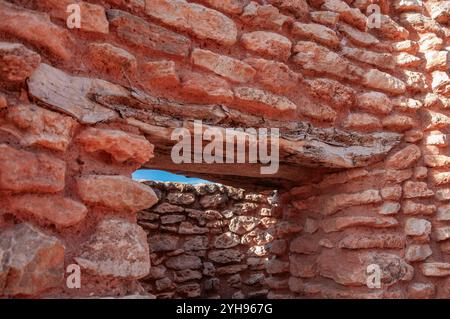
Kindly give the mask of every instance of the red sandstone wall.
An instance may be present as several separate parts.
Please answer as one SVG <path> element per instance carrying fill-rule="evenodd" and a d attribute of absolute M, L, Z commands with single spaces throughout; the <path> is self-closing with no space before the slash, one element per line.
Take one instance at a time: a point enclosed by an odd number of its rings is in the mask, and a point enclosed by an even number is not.
<path fill-rule="evenodd" d="M 446 279 L 450 273 L 450 265 L 447 254 L 449 188 L 447 139 L 449 119 L 449 1 L 318 0 L 222 1 L 146 0 L 75 1 L 83 8 L 81 30 L 69 30 L 66 26 L 66 6 L 74 1 L 0 1 L 0 230 L 0 296 L 84 295 L 89 296 L 137 294 L 144 291 L 134 280 L 146 276 L 150 268 L 150 257 L 144 230 L 136 224 L 136 212 L 150 207 L 158 201 L 151 188 L 131 181 L 130 174 L 154 156 L 150 140 L 164 140 L 182 121 L 205 117 L 208 103 L 217 103 L 237 112 L 241 125 L 252 127 L 274 120 L 290 133 L 294 123 L 306 122 L 318 128 L 337 128 L 350 133 L 350 142 L 333 140 L 327 143 L 337 147 L 348 142 L 344 153 L 330 146 L 314 157 L 312 164 L 353 169 L 330 175 L 319 169 L 312 185 L 302 185 L 284 194 L 280 228 L 290 250 L 267 262 L 269 297 L 447 297 Z M 400 141 L 385 159 L 387 149 L 368 162 L 372 153 L 360 147 L 361 136 L 383 136 L 394 132 Z M 83 268 L 84 285 L 81 290 L 68 290 L 63 279 L 65 267 L 76 262 Z M 383 269 L 383 289 L 373 290 L 365 287 L 365 268 L 374 262 Z M 366 7 L 371 3 L 379 4 L 383 13 L 380 29 L 367 29 Z M 177 102 L 158 108 L 166 117 L 154 112 L 162 98 Z M 297 139 L 287 146 L 308 153 Z"/>
<path fill-rule="evenodd" d="M 137 226 L 135 213 L 154 204 L 158 200 L 151 189 L 131 180 L 130 175 L 139 164 L 152 156 L 152 145 L 137 132 L 127 132 L 114 126 L 89 128 L 80 125 L 69 117 L 25 102 L 14 103 L 1 112 L 4 117 L 1 132 L 0 172 L 1 202 L 0 270 L 1 296 L 41 296 L 42 292 L 58 296 L 73 295 L 116 295 L 139 292 L 137 287 L 133 287 L 132 280 L 147 275 L 150 265 L 145 232 Z M 83 267 L 82 289 L 68 290 L 64 278 L 66 267 L 74 262 Z"/>

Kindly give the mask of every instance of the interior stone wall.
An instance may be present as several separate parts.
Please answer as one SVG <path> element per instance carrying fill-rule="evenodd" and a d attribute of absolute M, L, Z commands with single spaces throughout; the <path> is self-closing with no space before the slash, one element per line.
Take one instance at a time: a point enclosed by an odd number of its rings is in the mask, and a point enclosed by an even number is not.
<path fill-rule="evenodd" d="M 266 284 L 267 273 L 266 264 L 275 249 L 286 248 L 286 243 L 279 238 L 277 211 L 277 192 L 256 193 L 217 184 L 206 184 L 194 185 L 186 184 L 145 182 L 155 190 L 159 199 L 157 205 L 138 213 L 138 224 L 147 232 L 152 267 L 148 276 L 141 280 L 142 287 L 158 298 L 266 298 L 269 291 Z"/>
<path fill-rule="evenodd" d="M 159 201 L 153 187 L 131 180 L 131 173 L 141 167 L 155 167 L 194 175 L 249 189 L 279 189 L 280 195 L 277 229 L 290 251 L 271 255 L 265 264 L 267 298 L 350 297 L 373 298 L 401 297 L 416 298 L 448 297 L 450 218 L 449 160 L 448 143 L 450 83 L 448 71 L 450 1 L 388 0 L 220 0 L 86 0 L 0 0 L 0 296 L 12 297 L 145 295 L 148 290 L 136 280 L 147 277 L 152 268 L 146 233 L 137 223 L 137 212 L 150 209 Z M 272 176 L 260 176 L 260 165 L 199 164 L 175 165 L 170 158 L 172 129 L 182 127 L 192 130 L 194 120 L 202 120 L 206 127 L 222 129 L 239 127 L 280 128 L 280 171 Z M 370 289 L 365 285 L 367 265 L 376 264 L 382 269 L 382 288 Z M 82 270 L 82 288 L 70 289 L 66 286 L 67 267 L 76 263 Z M 68 29 L 66 6 L 76 3 L 81 11 L 81 28 Z M 373 15 L 366 9 L 373 3 L 381 9 L 380 24 L 373 28 Z"/>

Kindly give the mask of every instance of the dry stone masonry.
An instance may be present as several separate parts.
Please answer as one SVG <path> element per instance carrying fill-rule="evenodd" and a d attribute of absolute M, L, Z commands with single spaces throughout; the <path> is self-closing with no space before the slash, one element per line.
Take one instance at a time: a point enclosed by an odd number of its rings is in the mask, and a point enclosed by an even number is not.
<path fill-rule="evenodd" d="M 450 94 L 450 0 L 167 0 L 0 0 L 0 297 L 98 297 L 145 296 L 150 298 L 205 297 L 262 298 L 450 298 L 450 153 L 448 149 Z M 260 164 L 175 164 L 170 157 L 173 128 L 185 128 L 192 132 L 195 119 L 209 128 L 280 128 L 280 169 L 275 175 L 260 175 Z M 156 168 L 196 176 L 221 183 L 196 186 L 132 181 L 131 174 L 139 168 Z M 81 289 L 72 289 L 66 284 L 68 265 L 81 266 Z M 381 271 L 381 287 L 371 288 L 366 285 L 368 265 L 376 265 Z M 69 28 L 67 7 L 74 4 L 80 7 L 80 28 Z M 379 6 L 379 26 L 373 27 L 374 15 L 368 8 L 374 4 Z"/>
<path fill-rule="evenodd" d="M 138 214 L 138 223 L 148 234 L 148 242 L 152 267 L 148 276 L 141 280 L 143 287 L 158 298 L 194 297 L 213 298 L 264 298 L 270 292 L 265 283 L 269 278 L 266 267 L 273 249 L 278 250 L 288 244 L 279 237 L 275 227 L 278 222 L 277 211 L 277 192 L 252 193 L 239 189 L 216 184 L 207 184 L 193 185 L 185 184 L 144 182 L 155 190 L 159 199 L 158 204 Z"/>

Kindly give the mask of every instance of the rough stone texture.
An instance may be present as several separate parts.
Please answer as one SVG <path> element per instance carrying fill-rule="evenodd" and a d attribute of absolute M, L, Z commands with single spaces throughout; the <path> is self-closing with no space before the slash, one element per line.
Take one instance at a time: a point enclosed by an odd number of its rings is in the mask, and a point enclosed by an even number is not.
<path fill-rule="evenodd" d="M 62 71 L 42 63 L 29 79 L 28 84 L 31 95 L 39 100 L 57 110 L 68 114 L 74 117 L 84 123 L 94 123 L 105 120 L 116 118 L 116 113 L 88 99 L 86 96 L 93 86 L 96 86 L 93 80 L 88 78 L 74 77 L 70 76 Z"/>
<path fill-rule="evenodd" d="M 248 58 L 243 60 L 254 68 L 257 72 L 255 77 L 256 81 L 260 83 L 267 89 L 276 93 L 286 93 L 293 90 L 297 87 L 298 83 L 301 78 L 301 75 L 293 71 L 285 64 L 280 62 L 262 59 L 254 58 Z"/>
<path fill-rule="evenodd" d="M 202 2 L 220 11 L 231 14 L 239 14 L 242 12 L 244 4 L 239 0 L 230 0 L 226 1 L 216 0 L 202 0 L 199 2 Z"/>
<path fill-rule="evenodd" d="M 112 219 L 104 219 L 97 227 L 95 232 L 89 240 L 83 245 L 81 254 L 75 258 L 76 262 L 85 270 L 96 275 L 103 276 L 108 276 L 124 278 L 141 278 L 147 275 L 150 270 L 150 265 L 149 248 L 147 244 L 146 235 L 145 231 L 141 227 L 122 219 Z M 106 250 L 110 254 L 105 254 Z"/>
<path fill-rule="evenodd" d="M 11 198 L 7 207 L 12 211 L 18 213 L 31 215 L 33 218 L 40 219 L 60 227 L 67 227 L 75 225 L 81 221 L 86 217 L 88 210 L 83 204 L 67 198 L 57 195 L 40 195 L 28 194 L 26 195 L 17 195 Z"/>
<path fill-rule="evenodd" d="M 230 230 L 235 233 L 242 235 L 252 230 L 257 226 L 260 221 L 260 219 L 256 217 L 242 216 L 238 216 L 231 219 L 230 224 Z"/>
<path fill-rule="evenodd" d="M 448 43 L 448 1 L 284 0 L 253 1 L 181 0 L 135 0 L 75 1 L 82 8 L 81 30 L 70 29 L 65 22 L 67 1 L 0 1 L 0 203 L 0 243 L 10 230 L 31 225 L 32 245 L 26 243 L 9 253 L 7 260 L 32 260 L 40 277 L 27 280 L 33 271 L 23 273 L 23 285 L 0 296 L 53 297 L 112 297 L 150 293 L 160 298 L 439 298 L 448 296 L 449 212 L 450 190 L 448 141 L 450 89 Z M 224 132 L 226 128 L 280 128 L 278 173 L 261 175 L 261 164 L 172 163 L 173 128 L 184 128 L 192 134 L 194 121 L 202 119 L 204 126 Z M 247 189 L 237 189 L 219 184 L 192 185 L 133 182 L 129 177 L 139 167 L 166 170 Z M 61 264 L 75 263 L 83 255 L 82 289 L 71 290 L 58 280 L 65 274 Z M 366 264 L 377 263 L 382 269 L 382 288 L 374 291 L 365 286 Z M 60 245 L 59 237 L 65 246 L 53 265 L 39 259 L 36 251 Z M 368 4 L 381 5 L 381 28 L 371 28 Z M 0 291 L 5 285 L 5 255 L 0 252 Z M 9 271 L 7 283 L 19 277 Z M 238 138 L 250 138 L 252 134 L 239 133 Z M 191 148 L 188 155 L 200 152 Z M 154 270 L 147 274 L 150 262 Z"/>
<path fill-rule="evenodd" d="M 299 41 L 293 49 L 295 54 L 293 60 L 295 63 L 300 65 L 305 69 L 321 73 L 326 73 L 338 77 L 354 81 L 360 79 L 360 69 L 349 61 L 336 53 L 324 47 L 313 42 Z M 336 68 L 329 68 L 328 65 L 334 65 Z"/>
<path fill-rule="evenodd" d="M 378 113 L 385 114 L 389 114 L 392 110 L 392 103 L 387 95 L 379 92 L 369 92 L 365 93 L 357 95 L 357 103 L 359 107 L 369 112 L 377 114 Z"/>
<path fill-rule="evenodd" d="M 405 243 L 405 239 L 403 236 L 394 234 L 381 234 L 379 235 L 349 235 L 342 239 L 339 243 L 339 248 L 354 249 L 368 249 L 372 248 L 391 249 L 400 249 L 404 247 Z"/>
<path fill-rule="evenodd" d="M 6 144 L 0 144 L 0 161 L 3 165 L 0 165 L 0 190 L 9 190 L 15 192 L 38 192 L 51 193 L 58 192 L 64 189 L 65 181 L 66 165 L 64 161 L 58 159 L 42 153 L 34 153 L 16 149 Z"/>
<path fill-rule="evenodd" d="M 283 247 L 275 248 L 271 245 L 276 243 L 275 227 L 277 219 L 273 217 L 262 217 L 267 211 L 272 212 L 277 208 L 269 203 L 273 198 L 265 194 L 259 194 L 221 185 L 200 184 L 195 186 L 176 183 L 143 182 L 152 187 L 159 195 L 160 200 L 156 208 L 149 208 L 139 213 L 138 222 L 149 235 L 148 239 L 152 262 L 156 263 L 155 275 L 148 276 L 141 281 L 158 298 L 164 298 L 165 294 L 170 293 L 175 297 L 185 297 L 184 288 L 180 288 L 181 284 L 198 285 L 193 296 L 210 298 L 215 294 L 225 298 L 230 298 L 239 290 L 247 296 L 260 289 L 269 272 L 289 271 L 287 262 L 272 264 L 266 272 L 265 263 L 270 250 L 283 255 L 288 245 L 284 242 L 284 251 L 279 251 Z M 181 217 L 172 224 L 174 228 L 164 228 L 166 217 Z M 160 207 L 172 207 L 175 198 L 178 203 L 176 215 L 172 214 L 171 209 L 160 209 Z M 149 221 L 156 226 L 155 230 L 148 226 Z M 213 204 L 213 209 L 206 207 L 204 203 Z M 242 193 L 237 198 L 232 194 Z M 267 291 L 260 296 L 267 296 Z"/>
<path fill-rule="evenodd" d="M 180 84 L 180 78 L 176 71 L 175 63 L 172 61 L 162 60 L 164 61 L 147 62 L 141 65 L 143 75 L 141 76 L 143 83 L 147 87 L 152 87 L 152 86 L 165 88 L 176 87 Z"/>
<path fill-rule="evenodd" d="M 203 74 L 197 73 L 193 73 L 188 76 L 184 77 L 182 81 L 183 92 L 187 94 L 192 98 L 202 99 L 204 102 L 223 103 L 232 101 L 234 95 L 229 86 L 227 82 L 222 78 L 211 75 L 207 76 Z"/>
<path fill-rule="evenodd" d="M 77 178 L 77 189 L 80 196 L 83 201 L 91 205 L 98 205 L 117 210 L 126 210 L 134 212 L 153 206 L 157 202 L 157 198 L 153 190 L 150 188 L 137 182 L 123 176 L 116 176 L 88 175 Z"/>
<path fill-rule="evenodd" d="M 86 55 L 86 63 L 90 65 L 93 68 L 114 77 L 122 77 L 123 72 L 130 73 L 134 73 L 137 68 L 137 61 L 135 57 L 124 49 L 114 46 L 108 43 L 94 43 L 89 45 L 87 54 Z"/>
<path fill-rule="evenodd" d="M 26 10 L 2 0 L 0 3 L 0 32 L 13 36 L 37 46 L 42 47 L 63 60 L 68 60 L 72 55 L 71 51 L 72 39 L 68 31 L 50 22 L 49 14 Z"/>
<path fill-rule="evenodd" d="M 190 44 L 189 38 L 185 37 L 158 25 L 147 22 L 140 18 L 119 10 L 108 10 L 108 18 L 112 26 L 116 28 L 118 36 L 124 40 L 129 45 L 134 46 L 138 46 L 150 52 L 161 52 L 176 56 L 187 56 L 189 52 Z"/>
<path fill-rule="evenodd" d="M 430 222 L 424 219 L 411 218 L 406 220 L 405 227 L 405 234 L 411 236 L 428 236 L 431 232 L 431 227 L 432 227 Z"/>
<path fill-rule="evenodd" d="M 430 204 L 424 204 L 416 202 L 410 200 L 406 200 L 403 205 L 402 208 L 404 214 L 407 215 L 431 215 L 435 213 L 436 211 L 436 205 Z"/>
<path fill-rule="evenodd" d="M 351 88 L 347 86 L 343 85 L 337 81 L 332 80 L 323 78 L 319 78 L 315 79 L 306 81 L 309 86 L 312 95 L 323 98 L 334 105 L 339 108 L 343 108 L 349 105 L 353 105 L 355 102 L 355 91 Z"/>
<path fill-rule="evenodd" d="M 418 182 L 408 181 L 404 184 L 403 191 L 403 196 L 408 199 L 412 198 L 416 198 L 429 197 L 434 195 L 434 192 L 428 188 L 427 184 L 424 182 Z"/>
<path fill-rule="evenodd" d="M 221 44 L 229 46 L 236 42 L 237 34 L 237 29 L 235 23 L 226 16 L 218 11 L 210 9 L 200 5 L 181 0 L 146 0 L 146 14 L 156 19 L 169 26 L 188 32 L 201 39 L 209 39 Z"/>
<path fill-rule="evenodd" d="M 243 83 L 251 81 L 256 73 L 254 69 L 249 65 L 244 62 L 231 58 L 227 56 L 222 56 L 213 52 L 205 50 L 199 49 L 194 49 L 191 55 L 192 62 L 196 65 L 207 69 L 215 73 L 228 79 L 239 83 Z"/>
<path fill-rule="evenodd" d="M 351 206 L 355 206 L 365 204 L 378 203 L 382 201 L 382 198 L 377 190 L 368 190 L 360 193 L 348 194 L 341 194 L 330 197 L 319 199 L 320 207 L 311 207 L 312 210 L 318 210 L 324 215 L 330 215 L 334 214 L 340 210 Z M 313 200 L 310 205 L 315 205 L 312 204 Z"/>
<path fill-rule="evenodd" d="M 365 47 L 368 47 L 376 45 L 380 42 L 377 38 L 369 34 L 360 31 L 350 26 L 345 24 L 341 24 L 340 26 L 339 24 L 339 29 L 343 34 L 347 36 L 350 41 L 357 45 Z"/>
<path fill-rule="evenodd" d="M 444 24 L 448 24 L 450 17 L 450 5 L 448 1 L 442 1 L 438 2 L 433 2 L 427 3 L 427 7 L 430 11 L 430 16 L 438 22 Z"/>
<path fill-rule="evenodd" d="M 247 33 L 242 35 L 241 40 L 242 45 L 247 49 L 258 54 L 269 57 L 282 60 L 287 60 L 291 53 L 291 49 L 292 45 L 291 41 L 287 38 L 278 34 L 270 32 L 260 31 L 254 31 L 256 32 Z"/>
<path fill-rule="evenodd" d="M 444 277 L 449 275 L 450 273 L 450 264 L 441 262 L 430 262 L 428 263 L 423 263 L 421 266 L 422 272 L 425 276 L 432 277 Z"/>
<path fill-rule="evenodd" d="M 373 69 L 368 72 L 364 74 L 363 82 L 367 87 L 380 90 L 388 93 L 395 94 L 401 94 L 405 92 L 406 86 L 404 82 L 397 78 L 387 73 L 380 71 L 377 69 Z"/>
<path fill-rule="evenodd" d="M 385 228 L 390 228 L 398 226 L 398 222 L 395 218 L 387 217 L 373 217 L 357 216 L 352 217 L 338 217 L 334 219 L 329 219 L 322 222 L 322 229 L 327 233 L 340 231 L 347 228 L 356 227 L 362 227 Z"/>
<path fill-rule="evenodd" d="M 71 141 L 74 132 L 77 127 L 76 121 L 71 118 L 39 107 L 31 104 L 29 105 L 19 105 L 8 109 L 7 119 L 15 126 L 10 126 L 3 124 L 0 129 L 20 137 L 21 144 L 28 146 L 39 145 L 51 149 L 59 151 L 66 151 Z"/>
<path fill-rule="evenodd" d="M 287 98 L 282 96 L 275 95 L 269 92 L 258 89 L 247 87 L 241 87 L 235 89 L 235 96 L 238 103 L 248 109 L 257 111 L 258 109 L 267 110 L 266 112 L 270 114 L 272 117 L 282 115 L 291 115 L 296 112 L 297 106 L 291 101 Z"/>
<path fill-rule="evenodd" d="M 411 245 L 406 249 L 405 256 L 405 260 L 409 262 L 423 261 L 432 255 L 432 251 L 429 245 Z"/>
<path fill-rule="evenodd" d="M 443 241 L 448 239 L 449 237 L 450 239 L 450 227 L 439 227 L 435 229 L 434 234 L 434 239 L 437 241 Z"/>
<path fill-rule="evenodd" d="M 420 148 L 415 145 L 408 145 L 406 147 L 389 157 L 386 162 L 386 166 L 393 169 L 403 169 L 407 168 L 420 158 L 421 154 Z"/>
<path fill-rule="evenodd" d="M 291 23 L 293 19 L 289 16 L 283 15 L 278 8 L 269 4 L 267 5 L 260 5 L 252 0 L 244 9 L 244 11 L 241 15 L 239 19 L 248 25 L 270 29 L 277 31 L 282 31 L 284 25 Z"/>
<path fill-rule="evenodd" d="M 77 136 L 77 140 L 84 148 L 88 152 L 92 152 L 103 151 L 110 154 L 114 159 L 120 162 L 131 160 L 141 164 L 146 162 L 153 157 L 153 146 L 144 137 L 126 133 L 120 130 L 110 130 L 104 129 L 88 128 Z"/>
<path fill-rule="evenodd" d="M 23 45 L 19 43 L 0 42 L 0 62 L 1 60 L 0 79 L 3 82 L 23 82 L 29 77 L 39 64 L 41 61 L 40 55 L 28 49 Z"/>
<path fill-rule="evenodd" d="M 309 16 L 309 9 L 306 0 L 269 0 L 268 2 L 283 9 L 287 10 L 293 13 L 296 17 L 300 17 Z"/>
<path fill-rule="evenodd" d="M 12 227 L 4 229 L 0 234 L 0 295 L 7 296 L 12 296 L 16 295 L 27 296 L 37 295 L 49 289 L 57 287 L 62 284 L 64 271 L 64 256 L 65 248 L 62 242 L 57 238 L 46 234 L 35 227 L 28 224 L 19 224 Z"/>
<path fill-rule="evenodd" d="M 340 41 L 336 33 L 331 29 L 322 25 L 318 24 L 306 24 L 297 22 L 293 24 L 292 34 L 307 38 L 311 38 L 322 44 L 329 46 L 334 47 L 339 45 Z"/>
<path fill-rule="evenodd" d="M 382 124 L 380 120 L 376 117 L 369 114 L 363 113 L 353 113 L 348 115 L 348 117 L 344 120 L 343 125 L 345 129 L 356 131 L 362 131 L 360 132 L 369 131 L 369 132 L 379 130 L 382 128 Z"/>
<path fill-rule="evenodd" d="M 331 279 L 340 284 L 346 286 L 361 286 L 366 284 L 366 269 L 368 265 L 375 263 L 379 265 L 383 271 L 381 279 L 384 285 L 391 285 L 398 281 L 411 280 L 415 269 L 398 256 L 385 253 L 378 254 L 373 252 L 360 254 L 356 252 L 349 252 L 338 254 L 334 251 L 325 251 L 318 257 L 318 267 L 321 275 Z"/>

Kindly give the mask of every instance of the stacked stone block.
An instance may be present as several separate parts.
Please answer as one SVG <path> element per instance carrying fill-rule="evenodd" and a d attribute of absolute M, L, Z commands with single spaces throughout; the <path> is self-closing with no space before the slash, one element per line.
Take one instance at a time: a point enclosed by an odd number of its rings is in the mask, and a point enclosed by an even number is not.
<path fill-rule="evenodd" d="M 266 268 L 272 256 L 270 249 L 277 235 L 276 229 L 277 193 L 259 194 L 218 184 L 200 184 L 196 185 L 171 183 L 144 182 L 156 190 L 159 199 L 158 204 L 138 214 L 138 224 L 147 231 L 152 267 L 148 276 L 141 280 L 143 287 L 158 298 L 194 298 L 198 297 L 209 298 L 266 298 L 269 291 L 266 286 L 266 280 L 270 280 Z"/>

